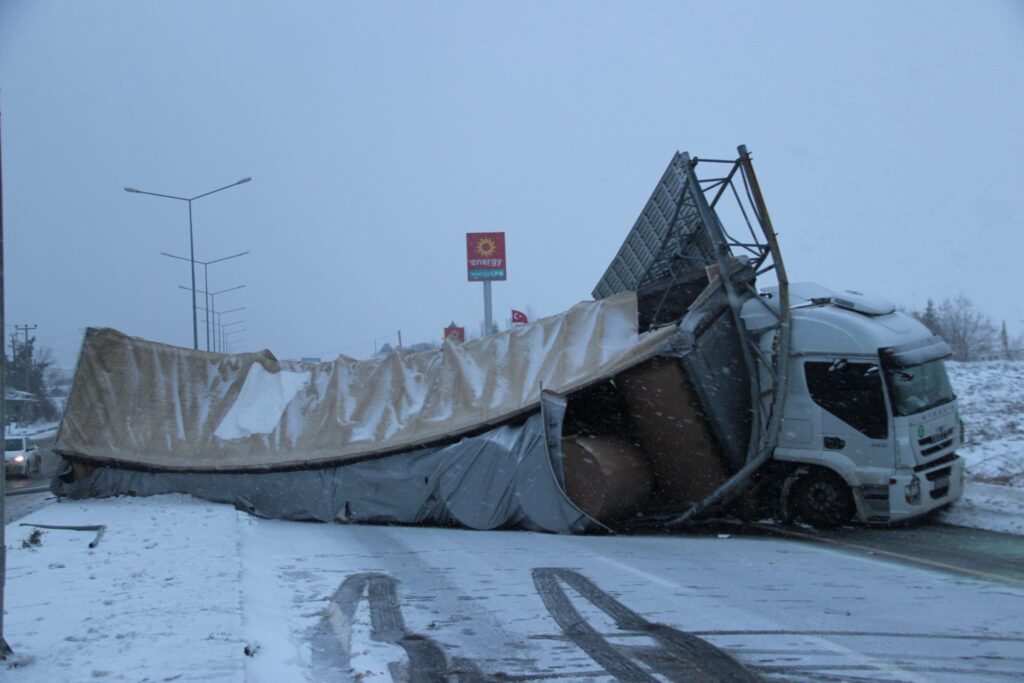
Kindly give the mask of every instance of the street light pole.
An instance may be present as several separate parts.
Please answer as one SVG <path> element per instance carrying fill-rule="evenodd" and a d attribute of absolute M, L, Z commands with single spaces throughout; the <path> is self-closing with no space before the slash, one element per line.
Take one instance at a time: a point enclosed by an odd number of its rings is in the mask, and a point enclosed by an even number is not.
<path fill-rule="evenodd" d="M 196 286 L 195 261 L 193 229 L 193 223 L 192 200 L 188 199 L 188 204 L 189 224 L 191 277 L 192 293 L 193 331 L 194 343 L 194 349 L 198 351 L 198 333 L 197 329 L 198 323 L 197 319 L 196 296 L 195 288 Z"/>
<path fill-rule="evenodd" d="M 235 324 L 245 321 L 237 321 L 225 324 L 221 322 L 222 316 L 231 313 L 241 311 L 247 308 L 243 306 L 216 313 L 217 317 L 217 334 L 214 338 L 214 347 L 221 352 L 225 352 L 224 343 L 224 331 L 226 327 Z"/>
<path fill-rule="evenodd" d="M 225 332 L 225 338 L 237 334 L 241 334 L 248 331 L 244 328 L 235 330 Z M 236 343 L 239 343 L 245 340 L 244 336 L 242 339 L 228 340 L 226 338 L 226 342 L 228 345 L 232 345 Z"/>
<path fill-rule="evenodd" d="M 197 290 L 207 296 L 209 297 L 210 303 L 210 307 L 204 309 L 207 317 L 206 320 L 208 323 L 212 316 L 211 312 L 214 308 L 215 304 L 215 296 L 224 293 L 244 288 L 246 285 L 241 285 L 225 289 L 215 292 L 209 292 L 202 290 Z M 190 288 L 180 285 L 178 287 L 183 290 L 187 290 Z M 193 287 L 193 298 L 196 291 Z"/>
<path fill-rule="evenodd" d="M 0 660 L 6 660 L 13 652 L 6 641 L 4 633 L 5 586 L 6 580 L 6 542 L 5 537 L 6 515 L 6 476 L 0 480 Z M 4 283 L 3 260 L 3 198 L 2 175 L 2 153 L 0 153 L 0 329 L 3 329 L 4 319 Z M 0 353 L 0 425 L 6 425 L 3 407 L 5 402 L 1 398 L 6 395 L 5 371 L 6 361 L 6 353 Z"/>
<path fill-rule="evenodd" d="M 231 184 L 191 197 L 183 197 L 140 190 L 132 187 L 124 187 L 125 192 L 141 194 L 183 201 L 188 202 L 189 222 L 190 254 L 192 291 L 193 335 L 194 349 L 198 351 L 198 320 L 196 296 L 194 239 L 192 213 L 192 202 L 196 200 L 210 195 L 251 181 L 252 177 L 245 177 Z"/>
<path fill-rule="evenodd" d="M 165 252 L 161 252 L 161 255 L 185 261 L 198 263 L 204 266 L 204 287 L 207 292 L 209 291 L 208 278 L 208 265 L 228 260 L 246 255 L 251 252 L 245 251 L 239 253 L 209 261 L 204 261 L 186 258 Z M 212 325 L 208 314 L 206 323 L 206 350 L 211 351 L 211 329 Z M 205 303 L 208 313 L 211 308 L 210 294 L 205 294 L 206 299 Z"/>

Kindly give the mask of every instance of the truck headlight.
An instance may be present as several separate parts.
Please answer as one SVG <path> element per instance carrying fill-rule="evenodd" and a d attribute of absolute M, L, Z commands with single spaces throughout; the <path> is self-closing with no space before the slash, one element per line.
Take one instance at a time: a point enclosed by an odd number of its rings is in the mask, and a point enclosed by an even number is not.
<path fill-rule="evenodd" d="M 921 497 L 920 481 L 916 475 L 914 475 L 911 481 L 912 482 L 905 487 L 905 499 L 908 504 L 915 505 L 920 503 Z"/>

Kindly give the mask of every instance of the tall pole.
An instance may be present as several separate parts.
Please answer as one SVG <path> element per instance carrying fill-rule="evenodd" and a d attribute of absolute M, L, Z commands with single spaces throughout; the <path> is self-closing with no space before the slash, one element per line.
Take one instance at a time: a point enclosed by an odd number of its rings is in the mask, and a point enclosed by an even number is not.
<path fill-rule="evenodd" d="M 198 326 L 197 313 L 195 263 L 192 210 L 192 200 L 188 200 L 189 221 L 190 253 L 192 296 L 193 330 L 194 349 L 198 351 Z"/>
<path fill-rule="evenodd" d="M 208 304 L 206 309 L 207 313 L 206 317 L 208 324 L 215 311 L 215 295 L 211 295 L 207 289 L 205 293 Z"/>
<path fill-rule="evenodd" d="M 5 508 L 6 488 L 6 477 L 0 477 L 0 659 L 6 659 L 12 652 L 3 635 L 4 611 L 4 593 L 6 577 L 6 549 L 5 536 L 6 514 Z M 4 319 L 4 289 L 3 266 L 3 222 L 2 153 L 0 153 L 0 329 L 3 329 Z M 0 353 L 0 424 L 4 429 L 4 435 L 6 439 L 6 423 L 4 414 L 2 397 L 6 395 L 5 376 L 5 370 L 6 354 Z"/>
<path fill-rule="evenodd" d="M 30 374 L 31 370 L 30 365 L 30 358 L 23 352 L 25 364 L 23 375 L 23 390 L 30 391 L 29 382 L 30 384 Z M 37 329 L 38 325 L 35 324 L 31 325 L 15 326 L 16 331 L 23 331 L 25 335 L 25 339 L 23 348 L 27 349 L 29 341 L 29 331 Z"/>
<path fill-rule="evenodd" d="M 211 306 L 211 302 L 209 294 L 208 275 L 208 266 L 217 263 L 248 255 L 250 251 L 245 251 L 239 253 L 209 261 L 205 261 L 179 256 L 165 252 L 161 252 L 161 255 L 191 263 L 198 263 L 204 266 L 204 284 L 205 310 L 210 312 Z M 215 323 L 208 318 L 205 320 L 207 341 L 206 348 L 207 351 L 216 350 L 216 330 L 213 326 Z M 212 345 L 211 342 L 211 333 L 212 335 Z"/>
<path fill-rule="evenodd" d="M 492 313 L 492 302 L 491 281 L 487 280 L 483 281 L 485 329 L 484 336 L 489 336 L 493 332 Z"/>
<path fill-rule="evenodd" d="M 225 331 L 227 327 L 242 323 L 243 321 L 237 321 L 226 323 L 222 323 L 222 316 L 226 314 L 241 311 L 247 308 L 242 306 L 235 308 L 217 312 L 217 334 L 215 334 L 215 346 L 221 353 L 226 352 L 225 343 Z"/>
<path fill-rule="evenodd" d="M 207 290 L 199 290 L 205 297 L 209 304 L 204 310 L 206 316 L 205 321 L 209 328 L 210 322 L 212 318 L 212 314 L 215 308 L 215 296 L 224 293 L 237 290 L 245 287 L 245 284 L 229 288 L 215 292 L 210 292 Z M 195 301 L 196 290 L 194 286 L 191 289 L 193 301 Z M 191 288 L 185 286 L 179 285 L 179 289 L 188 290 Z"/>
<path fill-rule="evenodd" d="M 212 307 L 211 299 L 209 294 L 208 273 L 208 263 L 204 263 L 204 289 L 206 293 L 205 305 L 207 310 L 206 323 L 206 350 L 211 351 L 210 340 L 210 331 L 212 324 L 210 312 Z"/>
<path fill-rule="evenodd" d="M 139 190 L 132 187 L 124 187 L 125 192 L 142 194 L 188 202 L 189 218 L 190 256 L 192 289 L 193 335 L 193 348 L 198 351 L 198 322 L 196 294 L 195 259 L 192 208 L 192 202 L 196 200 L 251 181 L 252 177 L 245 177 L 234 183 L 191 197 L 183 197 Z"/>

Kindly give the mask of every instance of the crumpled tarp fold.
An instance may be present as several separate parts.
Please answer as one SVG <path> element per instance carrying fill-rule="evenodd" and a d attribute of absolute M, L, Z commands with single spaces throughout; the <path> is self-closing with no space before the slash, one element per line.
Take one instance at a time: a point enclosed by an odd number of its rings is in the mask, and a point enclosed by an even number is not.
<path fill-rule="evenodd" d="M 556 481 L 545 441 L 544 418 L 536 411 L 524 423 L 505 425 L 442 447 L 428 448 L 350 463 L 300 470 L 230 473 L 153 471 L 102 465 L 85 468 L 84 476 L 69 478 L 71 464 L 51 482 L 54 493 L 71 498 L 187 493 L 214 502 L 227 503 L 261 517 L 295 520 L 455 525 L 475 529 L 519 528 L 560 533 L 573 533 L 602 528 L 569 500 Z"/>
<path fill-rule="evenodd" d="M 111 329 L 87 330 L 67 408 L 57 437 L 56 450 L 85 459 L 167 470 L 193 471 L 241 471 L 289 468 L 350 461 L 437 443 L 496 426 L 539 409 L 542 389 L 563 395 L 653 357 L 671 338 L 673 326 L 638 335 L 636 293 L 626 292 L 603 300 L 580 303 L 562 314 L 464 344 L 447 343 L 437 350 L 411 354 L 397 348 L 385 357 L 359 361 L 342 356 L 331 362 L 278 361 L 269 351 L 231 355 L 207 353 L 134 338 Z"/>

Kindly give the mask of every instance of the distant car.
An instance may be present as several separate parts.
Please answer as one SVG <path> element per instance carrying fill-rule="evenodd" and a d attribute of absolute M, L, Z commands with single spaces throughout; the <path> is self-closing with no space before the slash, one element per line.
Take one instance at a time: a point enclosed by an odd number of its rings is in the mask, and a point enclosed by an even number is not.
<path fill-rule="evenodd" d="M 41 464 L 41 454 L 38 447 L 31 438 L 20 436 L 18 437 L 6 437 L 5 442 L 5 471 L 7 475 L 13 474 L 26 478 L 33 472 L 39 472 Z"/>

